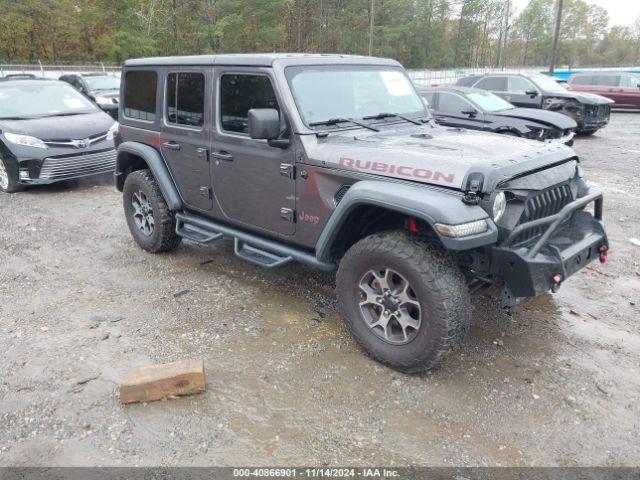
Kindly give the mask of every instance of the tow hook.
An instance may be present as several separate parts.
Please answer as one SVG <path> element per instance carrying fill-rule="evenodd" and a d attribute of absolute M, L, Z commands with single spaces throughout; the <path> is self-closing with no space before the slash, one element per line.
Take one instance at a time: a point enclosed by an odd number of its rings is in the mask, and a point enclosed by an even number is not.
<path fill-rule="evenodd" d="M 608 249 L 606 245 L 602 245 L 598 248 L 599 254 L 599 260 L 601 264 L 603 264 L 607 262 L 607 253 Z"/>
<path fill-rule="evenodd" d="M 562 281 L 562 276 L 559 274 L 557 274 L 552 277 L 552 283 L 551 292 L 556 293 L 559 289 L 561 285 Z"/>

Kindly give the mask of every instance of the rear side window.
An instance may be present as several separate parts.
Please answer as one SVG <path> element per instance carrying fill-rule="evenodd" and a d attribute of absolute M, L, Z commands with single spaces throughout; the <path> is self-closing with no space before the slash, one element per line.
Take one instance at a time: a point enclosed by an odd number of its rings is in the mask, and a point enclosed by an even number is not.
<path fill-rule="evenodd" d="M 202 73 L 184 72 L 170 73 L 167 78 L 166 97 L 166 118 L 168 123 L 185 126 L 201 128 L 204 122 L 205 77 Z"/>
<path fill-rule="evenodd" d="M 593 76 L 589 75 L 583 75 L 581 76 L 577 76 L 572 79 L 571 82 L 572 85 L 592 85 L 593 81 Z"/>
<path fill-rule="evenodd" d="M 125 80 L 123 110 L 125 116 L 132 119 L 148 121 L 155 121 L 156 115 L 157 74 L 151 71 L 128 71 L 125 76 Z"/>
<path fill-rule="evenodd" d="M 458 95 L 448 93 L 440 92 L 438 100 L 438 112 L 452 114 L 459 114 L 463 111 L 473 108 L 471 104 Z"/>
<path fill-rule="evenodd" d="M 248 133 L 248 110 L 255 108 L 271 108 L 279 110 L 276 98 L 270 79 L 263 75 L 239 74 L 229 74 L 221 76 L 220 95 L 221 126 L 224 131 L 246 134 Z"/>
<path fill-rule="evenodd" d="M 475 87 L 482 89 L 493 91 L 506 91 L 506 77 L 485 77 L 476 84 Z"/>
<path fill-rule="evenodd" d="M 602 86 L 619 86 L 620 76 L 616 75 L 598 75 L 593 82 L 593 85 Z"/>

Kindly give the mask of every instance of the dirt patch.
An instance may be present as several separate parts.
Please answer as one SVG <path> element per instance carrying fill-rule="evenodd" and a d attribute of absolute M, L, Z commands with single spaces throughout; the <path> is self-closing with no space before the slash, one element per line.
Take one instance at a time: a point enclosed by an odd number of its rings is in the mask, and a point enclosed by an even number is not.
<path fill-rule="evenodd" d="M 578 138 L 575 146 L 589 179 L 605 190 L 605 215 L 612 248 L 607 265 L 593 264 L 566 283 L 559 292 L 520 303 L 512 317 L 497 313 L 496 299 L 483 297 L 474 300 L 474 325 L 463 349 L 430 374 L 409 377 L 386 368 L 367 358 L 348 336 L 335 309 L 333 277 L 295 265 L 272 271 L 257 268 L 234 257 L 229 241 L 206 247 L 186 242 L 172 255 L 150 255 L 135 247 L 122 216 L 121 198 L 107 178 L 40 188 L 0 197 L 0 344 L 2 351 L 0 386 L 0 465 L 305 465 L 309 464 L 470 466 L 499 465 L 638 465 L 640 454 L 640 310 L 640 248 L 628 240 L 640 237 L 639 183 L 640 114 L 615 113 L 611 125 L 591 138 Z M 118 403 L 117 384 L 126 369 L 136 365 L 176 361 L 185 358 L 205 358 L 207 393 L 171 401 L 125 406 Z"/>

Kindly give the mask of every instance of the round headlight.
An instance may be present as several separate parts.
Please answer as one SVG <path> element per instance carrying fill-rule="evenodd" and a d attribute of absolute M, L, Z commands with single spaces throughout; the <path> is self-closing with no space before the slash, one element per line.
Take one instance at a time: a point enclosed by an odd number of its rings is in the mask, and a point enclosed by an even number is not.
<path fill-rule="evenodd" d="M 495 197 L 493 202 L 492 211 L 492 219 L 496 222 L 501 218 L 504 213 L 506 209 L 506 197 L 504 192 L 499 192 Z"/>

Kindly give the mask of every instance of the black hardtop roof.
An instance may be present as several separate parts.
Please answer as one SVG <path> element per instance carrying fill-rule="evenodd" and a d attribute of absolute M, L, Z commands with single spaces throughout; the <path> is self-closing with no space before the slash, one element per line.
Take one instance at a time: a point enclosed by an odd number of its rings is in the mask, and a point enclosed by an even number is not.
<path fill-rule="evenodd" d="M 149 66 L 194 66 L 219 65 L 242 66 L 257 66 L 270 67 L 277 62 L 289 65 L 299 64 L 303 65 L 332 64 L 363 64 L 400 66 L 398 62 L 392 59 L 363 56 L 334 54 L 274 53 L 261 53 L 257 54 L 230 54 L 162 57 L 136 58 L 125 61 L 124 67 Z"/>

